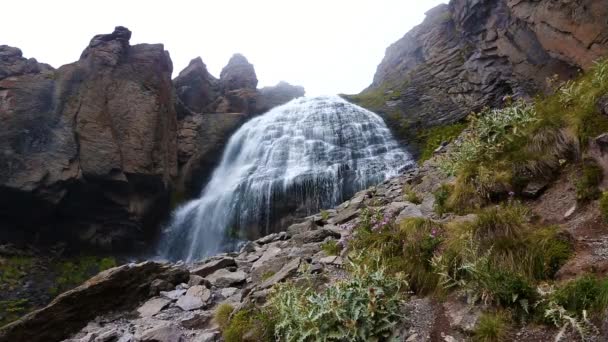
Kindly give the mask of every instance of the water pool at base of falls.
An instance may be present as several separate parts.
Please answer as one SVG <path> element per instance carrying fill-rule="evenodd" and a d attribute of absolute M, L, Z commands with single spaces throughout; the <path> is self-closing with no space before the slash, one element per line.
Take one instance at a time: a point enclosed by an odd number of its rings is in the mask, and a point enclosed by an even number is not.
<path fill-rule="evenodd" d="M 396 175 L 413 164 L 411 156 L 396 142 L 383 120 L 376 114 L 346 101 L 337 96 L 308 97 L 293 100 L 245 123 L 228 141 L 221 160 L 198 199 L 192 200 L 176 210 L 161 239 L 160 254 L 165 259 L 191 261 L 236 248 L 239 241 L 264 235 L 277 230 L 277 222 L 291 211 L 310 214 L 332 207 L 348 199 L 356 192 Z"/>

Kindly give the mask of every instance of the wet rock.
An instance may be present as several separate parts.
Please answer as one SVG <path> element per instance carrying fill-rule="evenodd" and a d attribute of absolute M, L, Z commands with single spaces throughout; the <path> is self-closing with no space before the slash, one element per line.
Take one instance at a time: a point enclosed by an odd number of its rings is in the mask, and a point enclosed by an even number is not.
<path fill-rule="evenodd" d="M 177 324 L 172 323 L 168 323 L 163 325 L 146 330 L 138 339 L 142 342 L 184 342 L 184 337 Z"/>
<path fill-rule="evenodd" d="M 168 306 L 171 302 L 171 300 L 163 298 L 157 297 L 158 298 L 153 298 L 144 303 L 141 307 L 137 309 L 141 317 L 151 317 L 158 313 L 163 309 Z"/>
<path fill-rule="evenodd" d="M 246 281 L 247 275 L 245 272 L 238 270 L 234 272 L 231 272 L 225 269 L 220 269 L 207 277 L 207 281 L 208 279 L 212 285 L 221 288 L 226 287 L 230 287 L 242 284 Z"/>
<path fill-rule="evenodd" d="M 191 270 L 190 273 L 203 277 L 205 277 L 211 274 L 220 269 L 228 268 L 229 267 L 236 266 L 236 262 L 235 262 L 234 258 L 228 257 L 223 257 L 216 260 L 213 260 L 206 263 Z"/>

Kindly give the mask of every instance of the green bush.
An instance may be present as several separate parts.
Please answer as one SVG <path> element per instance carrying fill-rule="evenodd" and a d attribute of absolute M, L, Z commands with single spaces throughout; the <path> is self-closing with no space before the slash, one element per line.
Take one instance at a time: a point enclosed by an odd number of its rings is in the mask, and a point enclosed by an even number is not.
<path fill-rule="evenodd" d="M 83 256 L 78 258 L 57 262 L 53 267 L 54 272 L 56 273 L 55 286 L 49 290 L 52 295 L 56 295 L 81 284 L 92 276 L 100 272 L 116 266 L 116 260 L 111 257 L 102 258 L 91 256 Z"/>
<path fill-rule="evenodd" d="M 421 147 L 420 156 L 418 162 L 422 163 L 432 157 L 435 150 L 443 143 L 448 143 L 450 142 L 459 136 L 466 126 L 466 123 L 456 123 L 442 126 L 438 126 L 426 129 L 422 129 L 418 131 L 416 136 L 417 140 L 417 144 Z"/>
<path fill-rule="evenodd" d="M 20 318 L 23 315 L 28 312 L 31 308 L 28 299 L 17 299 L 11 300 L 0 301 L 0 328 L 5 325 Z"/>
<path fill-rule="evenodd" d="M 382 268 L 373 270 L 364 266 L 356 267 L 351 278 L 331 285 L 321 293 L 316 293 L 309 288 L 299 288 L 292 284 L 282 284 L 277 287 L 269 302 L 270 307 L 275 314 L 275 335 L 277 339 L 288 341 L 307 341 L 311 340 L 324 341 L 330 340 L 341 341 L 357 341 L 386 340 L 401 317 L 399 313 L 403 297 L 401 289 L 405 285 L 402 279 L 390 277 Z"/>
<path fill-rule="evenodd" d="M 240 342 L 245 340 L 258 342 L 269 341 L 274 341 L 273 335 L 274 329 L 274 320 L 273 315 L 266 309 L 251 307 L 236 312 L 222 331 L 222 336 L 226 342 Z"/>
<path fill-rule="evenodd" d="M 407 201 L 417 205 L 422 203 L 422 200 L 418 194 L 411 186 L 412 185 L 405 185 L 403 188 L 403 192 L 404 196 Z"/>
<path fill-rule="evenodd" d="M 600 211 L 603 218 L 605 222 L 608 222 L 608 192 L 603 192 L 600 198 L 599 205 Z"/>
<path fill-rule="evenodd" d="M 582 171 L 582 175 L 575 185 L 576 189 L 577 200 L 584 202 L 597 199 L 600 196 L 601 192 L 598 187 L 603 179 L 603 172 L 601 168 L 597 163 L 592 160 L 586 160 L 583 164 Z"/>
<path fill-rule="evenodd" d="M 329 212 L 325 210 L 321 210 L 320 214 L 323 221 L 327 221 L 329 218 Z"/>
<path fill-rule="evenodd" d="M 230 320 L 230 316 L 234 310 L 233 306 L 227 303 L 221 303 L 215 310 L 214 315 L 214 319 L 215 323 L 219 326 L 220 330 L 225 330 Z"/>
<path fill-rule="evenodd" d="M 603 313 L 608 307 L 608 279 L 599 279 L 593 276 L 584 276 L 575 280 L 568 282 L 560 287 L 554 292 L 553 297 L 556 303 L 572 313 L 581 313 L 585 310 L 599 313 Z"/>
<path fill-rule="evenodd" d="M 437 214 L 442 215 L 450 210 L 447 205 L 447 202 L 449 198 L 450 194 L 453 189 L 452 185 L 446 184 L 442 184 L 433 194 L 435 199 L 434 209 Z"/>
<path fill-rule="evenodd" d="M 325 242 L 321 245 L 321 249 L 325 252 L 326 255 L 331 256 L 335 256 L 339 255 L 342 249 L 340 245 L 336 242 L 338 241 L 332 239 Z"/>
<path fill-rule="evenodd" d="M 500 342 L 507 341 L 508 336 L 508 332 L 510 328 L 509 318 L 507 314 L 502 312 L 495 313 L 484 313 L 479 319 L 473 332 L 474 340 L 478 342 Z"/>

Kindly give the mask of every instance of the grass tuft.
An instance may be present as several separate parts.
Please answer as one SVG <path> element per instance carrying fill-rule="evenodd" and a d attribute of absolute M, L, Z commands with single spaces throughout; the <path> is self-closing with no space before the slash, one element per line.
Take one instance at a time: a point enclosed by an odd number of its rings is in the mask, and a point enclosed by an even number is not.
<path fill-rule="evenodd" d="M 484 313 L 479 319 L 473 333 L 474 337 L 474 341 L 481 342 L 500 342 L 507 341 L 510 324 L 508 315 L 503 312 L 498 312 L 494 313 Z"/>

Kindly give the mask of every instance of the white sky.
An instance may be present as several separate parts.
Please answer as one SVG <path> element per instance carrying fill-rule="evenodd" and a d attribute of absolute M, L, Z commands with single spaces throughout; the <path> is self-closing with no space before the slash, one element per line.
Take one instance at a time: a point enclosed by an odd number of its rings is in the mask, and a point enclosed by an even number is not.
<path fill-rule="evenodd" d="M 369 85 L 387 47 L 424 19 L 424 12 L 446 0 L 215 0 L 186 1 L 124 0 L 84 1 L 80 0 L 3 1 L 1 8 L 3 14 L 0 23 L 0 43 L 22 48 L 25 57 L 32 57 L 56 67 L 77 60 L 89 41 L 95 34 L 112 32 L 115 25 L 127 26 L 133 33 L 131 43 L 163 43 L 172 56 L 175 77 L 192 59 L 200 55 L 216 78 L 232 54 L 238 52 L 244 54 L 255 67 L 260 86 L 273 85 L 282 80 L 305 87 L 308 95 L 344 93 L 357 93 Z"/>

